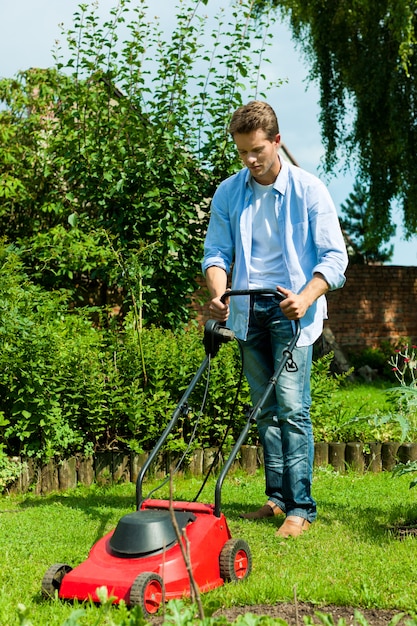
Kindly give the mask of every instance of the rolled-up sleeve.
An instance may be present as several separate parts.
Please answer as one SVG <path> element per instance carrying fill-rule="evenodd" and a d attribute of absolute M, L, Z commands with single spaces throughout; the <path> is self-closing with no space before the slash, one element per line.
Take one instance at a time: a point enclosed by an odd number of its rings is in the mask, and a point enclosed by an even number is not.
<path fill-rule="evenodd" d="M 220 185 L 212 200 L 211 207 L 210 219 L 204 246 L 204 255 L 202 263 L 203 275 L 210 266 L 217 266 L 229 273 L 230 271 L 234 253 L 234 244 L 231 227 L 229 212 L 227 206 L 227 191 L 224 185 Z"/>
<path fill-rule="evenodd" d="M 317 261 L 313 269 L 313 273 L 317 272 L 322 274 L 329 286 L 330 290 L 341 288 L 345 283 L 345 272 L 348 262 L 348 256 L 344 239 L 335 207 L 327 188 L 320 182 L 315 189 L 314 195 L 316 196 L 311 204 L 309 219 L 317 253 Z"/>

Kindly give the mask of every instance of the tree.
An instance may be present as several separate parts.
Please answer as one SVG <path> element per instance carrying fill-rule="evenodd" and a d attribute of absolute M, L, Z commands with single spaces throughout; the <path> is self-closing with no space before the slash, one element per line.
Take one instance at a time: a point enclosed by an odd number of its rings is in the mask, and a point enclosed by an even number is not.
<path fill-rule="evenodd" d="M 320 118 L 326 151 L 326 169 L 331 172 L 341 156 L 352 162 L 357 170 L 358 182 L 369 189 L 367 208 L 367 222 L 375 237 L 375 242 L 387 242 L 391 234 L 391 203 L 395 198 L 403 209 L 403 222 L 406 236 L 411 237 L 417 233 L 417 170 L 414 164 L 417 145 L 417 57 L 414 52 L 416 42 L 417 0 L 357 0 L 350 2 L 341 0 L 258 0 L 258 10 L 277 8 L 289 18 L 295 40 L 302 48 L 311 64 L 311 79 L 319 81 L 321 111 Z"/>
<path fill-rule="evenodd" d="M 267 38 L 267 20 L 254 20 L 254 0 L 235 0 L 229 20 L 221 13 L 216 17 L 209 47 L 203 35 L 207 29 L 207 18 L 197 13 L 208 1 L 190 0 L 181 3 L 171 40 L 162 35 L 156 22 L 149 21 L 144 1 L 120 0 L 104 23 L 98 18 L 96 6 L 81 5 L 74 15 L 74 26 L 65 34 L 70 48 L 69 59 L 56 50 L 56 69 L 21 71 L 16 78 L 0 81 L 0 135 L 2 140 L 0 154 L 0 225 L 8 240 L 19 245 L 32 279 L 51 289 L 68 288 L 72 298 L 85 298 L 96 285 L 105 294 L 110 289 L 124 293 L 124 304 L 128 305 L 127 291 L 142 311 L 144 323 L 173 327 L 190 319 L 189 301 L 196 288 L 210 196 L 220 180 L 240 166 L 227 133 L 229 115 L 242 101 L 242 92 L 247 89 L 251 98 L 259 95 L 260 67 Z M 119 33 L 128 31 L 123 42 Z"/>
<path fill-rule="evenodd" d="M 393 253 L 393 246 L 386 248 L 380 249 L 379 239 L 374 234 L 369 225 L 368 200 L 368 192 L 359 183 L 355 183 L 353 191 L 341 207 L 344 216 L 340 220 L 342 228 L 353 244 L 354 250 L 350 252 L 349 257 L 351 262 L 355 263 L 376 264 L 381 264 L 391 260 Z M 393 236 L 395 233 L 395 228 L 393 227 Z"/>

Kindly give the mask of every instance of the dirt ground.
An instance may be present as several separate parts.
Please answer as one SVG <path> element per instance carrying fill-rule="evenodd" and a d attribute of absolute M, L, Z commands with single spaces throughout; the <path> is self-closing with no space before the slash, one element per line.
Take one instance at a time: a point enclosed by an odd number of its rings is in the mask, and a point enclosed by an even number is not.
<path fill-rule="evenodd" d="M 323 624 L 316 615 L 317 612 L 332 616 L 334 624 L 337 624 L 339 619 L 343 618 L 347 625 L 353 625 L 358 623 L 354 620 L 355 609 L 351 607 L 328 606 L 319 608 L 317 605 L 306 603 L 298 603 L 297 607 L 291 603 L 279 603 L 272 606 L 261 605 L 250 607 L 238 607 L 221 611 L 221 614 L 227 617 L 231 621 L 235 620 L 238 616 L 247 613 L 251 613 L 259 616 L 263 615 L 271 617 L 280 618 L 286 621 L 289 626 L 300 626 L 304 624 L 304 617 L 308 616 L 312 618 L 315 625 Z M 366 619 L 370 626 L 383 626 L 388 624 L 393 617 L 399 613 L 399 611 L 368 609 L 361 609 L 360 612 Z M 406 623 L 403 618 L 398 624 L 402 626 Z"/>
<path fill-rule="evenodd" d="M 275 605 L 261 605 L 237 607 L 230 608 L 217 611 L 214 616 L 224 615 L 231 623 L 236 620 L 238 616 L 248 613 L 258 616 L 265 616 L 284 619 L 289 626 L 302 626 L 304 623 L 304 617 L 309 616 L 317 626 L 324 624 L 316 615 L 317 612 L 332 616 L 334 625 L 337 625 L 339 619 L 344 619 L 347 626 L 355 626 L 359 623 L 354 619 L 355 609 L 351 607 L 328 606 L 320 607 L 316 605 L 308 603 L 298 603 L 297 605 L 290 603 L 278 603 Z M 364 616 L 370 626 L 386 626 L 399 611 L 372 609 L 360 609 L 360 613 Z M 151 619 L 151 624 L 156 626 L 163 624 L 164 619 L 161 617 Z M 398 626 L 405 626 L 408 615 L 398 622 Z"/>

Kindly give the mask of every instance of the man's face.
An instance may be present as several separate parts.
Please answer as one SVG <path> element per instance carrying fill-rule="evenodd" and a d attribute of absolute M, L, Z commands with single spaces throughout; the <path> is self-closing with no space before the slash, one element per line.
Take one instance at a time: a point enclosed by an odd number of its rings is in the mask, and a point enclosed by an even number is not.
<path fill-rule="evenodd" d="M 280 162 L 277 152 L 280 142 L 280 136 L 278 133 L 273 141 L 269 140 L 263 130 L 259 129 L 248 133 L 235 133 L 233 138 L 237 148 L 240 157 L 245 166 L 249 169 L 252 175 L 257 182 L 264 185 L 271 184 L 275 181 L 280 169 Z"/>

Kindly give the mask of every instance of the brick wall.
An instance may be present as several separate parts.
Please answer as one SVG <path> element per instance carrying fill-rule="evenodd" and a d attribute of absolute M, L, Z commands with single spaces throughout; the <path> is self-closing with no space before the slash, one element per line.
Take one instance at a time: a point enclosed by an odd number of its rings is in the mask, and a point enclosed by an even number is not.
<path fill-rule="evenodd" d="M 400 338 L 409 337 L 413 343 L 417 343 L 417 267 L 350 265 L 347 271 L 347 280 L 343 289 L 331 292 L 327 295 L 328 300 L 329 318 L 326 324 L 332 331 L 336 340 L 342 349 L 361 350 L 366 347 L 376 347 L 386 340 L 393 342 Z"/>

